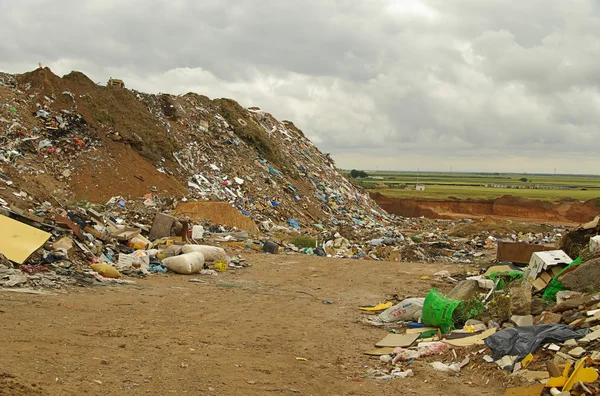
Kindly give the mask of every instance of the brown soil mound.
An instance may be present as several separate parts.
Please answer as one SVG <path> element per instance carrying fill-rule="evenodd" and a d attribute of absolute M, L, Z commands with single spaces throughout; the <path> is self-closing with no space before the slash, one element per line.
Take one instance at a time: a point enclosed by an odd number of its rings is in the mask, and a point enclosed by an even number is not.
<path fill-rule="evenodd" d="M 201 221 L 208 221 L 214 224 L 219 224 L 231 227 L 236 227 L 239 229 L 251 232 L 257 232 L 258 230 L 255 223 L 248 217 L 242 214 L 229 203 L 215 202 L 190 202 L 179 204 L 174 213 L 177 216 L 186 216 L 194 220 Z"/>
<path fill-rule="evenodd" d="M 390 213 L 400 216 L 409 217 L 418 217 L 423 216 L 428 218 L 449 219 L 463 217 L 495 217 L 508 219 L 563 223 L 581 223 L 593 219 L 600 211 L 600 207 L 595 199 L 584 202 L 569 200 L 550 202 L 506 196 L 493 200 L 438 200 L 389 198 L 379 193 L 375 193 L 370 196 L 384 209 Z"/>
<path fill-rule="evenodd" d="M 175 178 L 160 172 L 130 147 L 122 144 L 109 141 L 90 157 L 83 159 L 74 167 L 73 176 L 70 182 L 75 200 L 86 200 L 93 203 L 104 203 L 113 196 L 118 195 L 128 198 L 139 198 L 153 191 L 152 186 L 157 188 L 155 195 L 166 196 L 185 196 L 188 190 Z"/>

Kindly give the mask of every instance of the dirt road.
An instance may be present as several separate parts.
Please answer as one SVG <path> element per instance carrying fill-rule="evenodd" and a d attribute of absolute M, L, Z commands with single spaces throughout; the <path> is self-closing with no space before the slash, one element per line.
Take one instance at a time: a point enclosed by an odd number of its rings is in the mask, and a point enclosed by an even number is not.
<path fill-rule="evenodd" d="M 228 272 L 217 277 L 202 277 L 207 283 L 190 283 L 192 276 L 158 275 L 138 281 L 135 287 L 72 288 L 52 297 L 0 292 L 0 320 L 2 335 L 0 346 L 0 395 L 111 395 L 115 394 L 150 395 L 190 394 L 197 395 L 485 395 L 502 395 L 506 386 L 505 374 L 497 370 L 466 366 L 458 376 L 433 371 L 424 360 L 411 364 L 415 377 L 384 381 L 364 379 L 368 369 L 382 367 L 378 359 L 362 354 L 387 334 L 386 330 L 367 326 L 359 322 L 361 315 L 357 309 L 360 304 L 376 303 L 391 294 L 422 296 L 433 286 L 447 291 L 452 285 L 418 279 L 444 269 L 456 272 L 467 268 L 461 266 L 362 261 L 295 256 L 248 254 L 246 258 L 253 266 L 247 269 Z"/>

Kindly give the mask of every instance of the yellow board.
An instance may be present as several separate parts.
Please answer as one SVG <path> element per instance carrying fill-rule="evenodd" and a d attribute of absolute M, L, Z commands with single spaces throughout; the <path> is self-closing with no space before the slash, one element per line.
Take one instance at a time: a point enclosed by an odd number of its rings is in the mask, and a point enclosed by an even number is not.
<path fill-rule="evenodd" d="M 380 311 L 385 310 L 393 306 L 393 303 L 391 302 L 387 302 L 385 303 L 381 303 L 375 306 L 371 307 L 359 307 L 360 310 L 367 311 Z"/>
<path fill-rule="evenodd" d="M 42 246 L 50 238 L 51 234 L 25 224 L 0 214 L 0 252 L 10 260 L 19 264 L 22 264 L 33 253 Z"/>

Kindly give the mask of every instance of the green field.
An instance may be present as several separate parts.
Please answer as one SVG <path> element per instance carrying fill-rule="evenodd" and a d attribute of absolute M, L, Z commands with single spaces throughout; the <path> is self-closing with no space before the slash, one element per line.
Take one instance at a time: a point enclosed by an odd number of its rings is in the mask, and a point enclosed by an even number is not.
<path fill-rule="evenodd" d="M 495 199 L 507 195 L 552 201 L 567 198 L 575 199 L 583 201 L 600 197 L 600 176 L 592 175 L 567 175 L 476 173 L 392 172 L 367 172 L 370 177 L 362 179 L 354 179 L 355 182 L 370 191 L 377 191 L 389 197 L 443 199 L 447 198 L 470 199 Z M 425 185 L 425 191 L 415 191 L 415 184 Z M 550 189 L 543 187 L 559 187 L 569 188 L 564 190 Z M 489 185 L 502 185 L 511 187 L 493 187 Z M 514 188 L 517 187 L 535 187 L 539 188 Z M 526 178 L 526 182 L 520 180 Z"/>

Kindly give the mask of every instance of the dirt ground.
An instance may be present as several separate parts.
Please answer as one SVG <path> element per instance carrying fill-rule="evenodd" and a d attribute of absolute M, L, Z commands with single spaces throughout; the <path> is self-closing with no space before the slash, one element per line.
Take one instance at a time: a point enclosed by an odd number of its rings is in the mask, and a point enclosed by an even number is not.
<path fill-rule="evenodd" d="M 381 381 L 364 378 L 369 369 L 383 367 L 378 358 L 365 355 L 388 331 L 360 323 L 359 305 L 376 303 L 395 293 L 401 296 L 424 296 L 432 286 L 447 292 L 452 286 L 438 281 L 425 281 L 418 278 L 445 269 L 454 273 L 466 270 L 467 266 L 380 262 L 319 258 L 299 255 L 281 256 L 248 253 L 244 256 L 253 267 L 202 278 L 206 283 L 188 282 L 194 276 L 158 275 L 136 281 L 136 286 L 77 288 L 60 291 L 56 295 L 46 296 L 0 292 L 0 327 L 2 334 L 0 349 L 0 395 L 82 395 L 142 394 L 159 395 L 183 394 L 206 395 L 437 395 L 502 395 L 509 382 L 504 373 L 491 366 L 466 366 L 458 376 L 436 372 L 426 363 L 441 359 L 435 356 L 409 365 L 416 374 L 412 378 Z M 451 354 L 440 360 L 449 361 Z"/>
<path fill-rule="evenodd" d="M 597 200 L 590 200 L 583 202 L 572 199 L 565 199 L 555 202 L 549 202 L 510 196 L 505 196 L 494 200 L 420 199 L 393 198 L 377 193 L 372 193 L 371 197 L 387 212 L 406 217 L 418 217 L 423 216 L 429 218 L 447 219 L 482 218 L 501 219 L 528 222 L 540 222 L 561 225 L 575 225 L 592 220 L 597 215 L 599 208 Z"/>

